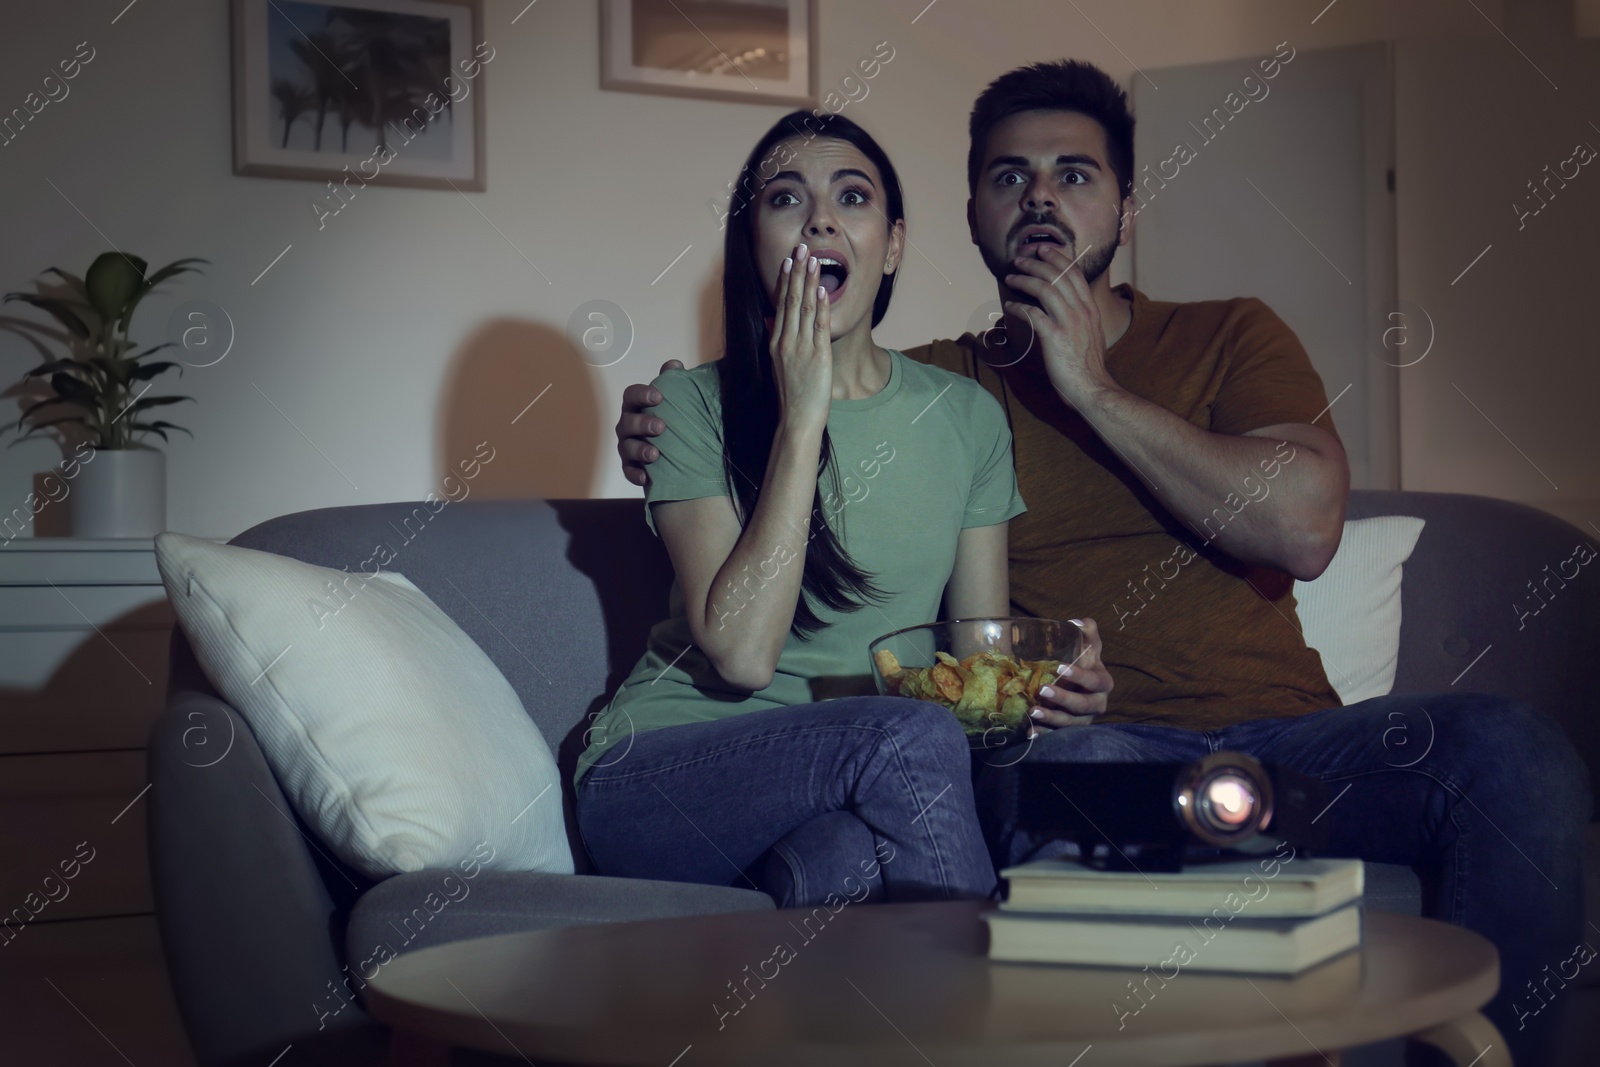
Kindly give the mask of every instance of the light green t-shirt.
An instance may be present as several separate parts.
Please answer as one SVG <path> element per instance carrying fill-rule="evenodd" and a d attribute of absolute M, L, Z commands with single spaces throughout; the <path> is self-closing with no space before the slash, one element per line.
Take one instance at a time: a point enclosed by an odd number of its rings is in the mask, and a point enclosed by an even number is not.
<path fill-rule="evenodd" d="M 918 363 L 891 349 L 890 375 L 886 386 L 872 397 L 832 401 L 827 425 L 839 480 L 837 493 L 829 471 L 822 476 L 822 510 L 849 555 L 887 596 L 848 613 L 813 604 L 825 626 L 806 640 L 789 632 L 770 685 L 754 694 L 726 684 L 692 640 L 681 584 L 673 582 L 667 618 L 652 629 L 645 654 L 587 733 L 587 747 L 578 760 L 575 784 L 592 764 L 623 761 L 635 732 L 874 691 L 867 645 L 892 630 L 934 621 L 953 568 L 960 530 L 1004 522 L 1027 510 L 1016 488 L 1009 428 L 1001 406 L 991 393 L 972 379 Z M 715 362 L 664 373 L 652 383 L 666 399 L 654 410 L 668 426 L 654 441 L 661 455 L 651 464 L 646 513 L 652 529 L 655 503 L 731 495 L 724 475 L 719 380 Z M 764 561 L 739 583 L 752 599 L 789 556 Z M 737 608 L 721 618 L 724 625 L 738 625 Z"/>

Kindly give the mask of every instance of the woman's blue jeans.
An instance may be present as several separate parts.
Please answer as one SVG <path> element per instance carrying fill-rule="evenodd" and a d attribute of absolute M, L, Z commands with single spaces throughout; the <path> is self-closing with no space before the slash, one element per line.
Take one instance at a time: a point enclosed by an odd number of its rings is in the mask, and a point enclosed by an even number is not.
<path fill-rule="evenodd" d="M 889 901 L 987 899 L 998 883 L 974 808 L 969 750 L 963 730 L 948 710 L 935 704 L 894 697 L 850 697 L 638 732 L 586 772 L 577 791 L 579 829 L 598 873 L 770 890 L 774 845 L 819 818 L 846 812 L 870 830 L 872 841 L 862 850 L 863 835 L 810 833 L 805 849 L 780 850 L 793 896 L 810 903 L 836 891 L 841 898 L 859 899 L 855 886 L 879 881 Z"/>

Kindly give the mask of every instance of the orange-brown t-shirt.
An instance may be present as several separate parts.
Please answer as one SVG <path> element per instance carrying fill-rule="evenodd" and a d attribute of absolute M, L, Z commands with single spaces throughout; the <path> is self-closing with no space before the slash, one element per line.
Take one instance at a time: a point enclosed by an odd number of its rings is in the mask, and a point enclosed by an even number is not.
<path fill-rule="evenodd" d="M 1021 614 L 1060 619 L 1090 616 L 1097 619 L 1115 686 L 1104 721 L 1153 722 L 1194 729 L 1212 729 L 1256 718 L 1291 716 L 1339 705 L 1316 652 L 1307 648 L 1299 632 L 1290 575 L 1272 568 L 1244 564 L 1225 554 L 1228 523 L 1246 508 L 1268 506 L 1275 478 L 1294 462 L 1295 448 L 1284 442 L 1260 468 L 1241 474 L 1235 493 L 1219 500 L 1202 536 L 1171 515 L 1092 429 L 1053 392 L 1036 351 L 1005 367 L 1014 356 L 988 349 L 971 334 L 904 351 L 906 356 L 975 378 L 1001 400 L 1011 424 L 1018 486 L 1030 509 L 1010 524 L 1010 578 L 1013 608 Z M 1296 335 L 1260 300 L 1251 298 L 1185 303 L 1155 301 L 1123 284 L 1113 290 L 1133 302 L 1130 326 L 1107 352 L 1107 368 L 1120 386 L 1210 431 L 1236 435 L 1278 423 L 1310 423 L 1328 408 L 1324 387 Z"/>

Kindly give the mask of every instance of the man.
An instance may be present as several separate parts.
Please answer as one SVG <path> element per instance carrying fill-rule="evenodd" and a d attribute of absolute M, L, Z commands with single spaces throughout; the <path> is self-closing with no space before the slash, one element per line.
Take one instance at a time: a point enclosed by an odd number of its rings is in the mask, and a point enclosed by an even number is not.
<path fill-rule="evenodd" d="M 968 221 L 972 237 L 999 285 L 1004 333 L 934 342 L 905 354 L 975 378 L 1002 400 L 1012 424 L 1018 484 L 1030 511 L 1011 523 L 1011 596 L 1018 613 L 1057 618 L 1096 614 L 1107 637 L 1101 657 L 1116 685 L 1109 708 L 1099 670 L 1032 713 L 1041 731 L 1024 758 L 1048 761 L 1179 761 L 1230 748 L 1316 776 L 1330 785 L 1329 854 L 1421 866 L 1430 877 L 1430 914 L 1489 936 L 1501 951 L 1502 989 L 1486 1009 L 1521 1063 L 1547 1063 L 1560 1013 L 1521 1009 L 1545 964 L 1570 958 L 1582 928 L 1581 832 L 1590 810 L 1586 769 L 1556 724 L 1526 706 L 1485 694 L 1395 695 L 1340 708 L 1317 654 L 1305 646 L 1295 619 L 1291 581 L 1320 575 L 1339 546 L 1350 475 L 1321 383 L 1293 332 L 1257 299 L 1180 304 L 1156 301 L 1105 276 L 1133 210 L 1133 121 L 1122 89 L 1091 64 L 1062 61 L 1011 70 L 980 94 L 970 120 Z M 1006 803 L 1011 773 L 983 766 L 977 800 L 988 809 L 998 864 L 1036 854 Z M 641 482 L 660 419 L 642 410 L 660 399 L 647 386 L 629 388 L 618 430 L 626 474 Z M 1385 746 L 1397 723 L 1434 741 L 1420 761 Z"/>

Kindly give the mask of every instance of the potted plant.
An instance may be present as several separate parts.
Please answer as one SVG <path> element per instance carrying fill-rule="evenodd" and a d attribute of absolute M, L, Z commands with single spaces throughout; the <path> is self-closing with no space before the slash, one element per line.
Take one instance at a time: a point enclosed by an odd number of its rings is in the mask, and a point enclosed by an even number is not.
<path fill-rule="evenodd" d="M 7 292 L 3 301 L 22 300 L 49 313 L 67 332 L 63 334 L 31 324 L 39 335 L 67 347 L 67 356 L 54 356 L 38 337 L 29 337 L 46 359 L 24 376 L 21 393 L 24 406 L 15 428 L 22 432 L 12 445 L 45 430 L 52 429 L 65 446 L 75 442 L 79 456 L 63 463 L 62 475 L 71 482 L 68 530 L 75 537 L 149 537 L 165 528 L 165 454 L 143 443 L 151 433 L 168 442 L 167 430 L 190 431 L 173 423 L 146 417 L 154 409 L 194 398 L 186 396 L 148 396 L 154 378 L 182 365 L 149 357 L 175 344 L 171 341 L 136 352 L 130 333 L 131 318 L 140 301 L 162 282 L 208 261 L 195 258 L 178 260 L 150 274 L 144 259 L 114 251 L 98 256 L 82 278 L 53 267 L 42 273 L 57 275 L 63 283 L 50 292 L 38 281 L 39 293 Z"/>

